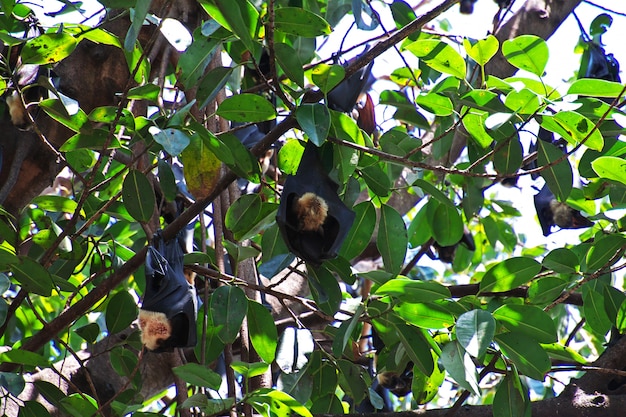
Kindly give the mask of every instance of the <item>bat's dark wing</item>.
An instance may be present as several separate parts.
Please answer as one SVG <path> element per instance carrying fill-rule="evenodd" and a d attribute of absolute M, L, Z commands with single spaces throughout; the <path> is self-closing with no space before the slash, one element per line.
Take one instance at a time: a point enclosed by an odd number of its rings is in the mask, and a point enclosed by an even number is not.
<path fill-rule="evenodd" d="M 553 215 L 551 204 L 555 197 L 546 184 L 545 184 L 539 192 L 539 193 L 534 196 L 534 202 L 539 222 L 541 226 L 544 236 L 548 236 L 551 232 L 551 227 L 555 225 Z"/>
<path fill-rule="evenodd" d="M 373 78 L 371 71 L 374 61 L 372 61 L 366 66 L 360 69 L 354 74 L 339 84 L 331 91 L 327 94 L 327 101 L 328 107 L 334 110 L 342 112 L 350 112 L 356 104 L 360 94 L 368 90 L 373 82 Z"/>
<path fill-rule="evenodd" d="M 142 303 L 142 310 L 163 313 L 170 322 L 172 333 L 156 351 L 165 350 L 175 347 L 190 347 L 195 346 L 197 338 L 196 329 L 197 303 L 195 288 L 186 280 L 183 269 L 183 249 L 178 238 L 164 242 L 158 233 L 153 240 L 153 244 L 149 246 L 145 264 L 146 288 Z"/>
<path fill-rule="evenodd" d="M 287 245 L 292 252 L 307 262 L 315 266 L 319 265 L 325 260 L 336 257 L 341 246 L 351 227 L 356 214 L 346 206 L 337 194 L 338 185 L 329 178 L 321 163 L 316 146 L 308 141 L 303 154 L 296 175 L 288 177 L 285 182 L 277 215 L 277 222 L 282 235 Z M 328 207 L 328 214 L 320 230 L 312 231 L 305 231 L 301 230 L 294 206 L 300 197 L 307 192 L 311 192 L 324 199 Z"/>

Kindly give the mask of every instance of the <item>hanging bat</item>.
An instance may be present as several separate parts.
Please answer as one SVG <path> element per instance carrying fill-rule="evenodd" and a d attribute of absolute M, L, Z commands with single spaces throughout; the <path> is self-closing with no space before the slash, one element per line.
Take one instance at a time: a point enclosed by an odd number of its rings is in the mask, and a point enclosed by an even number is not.
<path fill-rule="evenodd" d="M 197 338 L 196 329 L 197 303 L 195 287 L 191 281 L 186 277 L 183 265 L 183 243 L 180 237 L 164 242 L 160 234 L 156 234 L 152 244 L 148 249 L 145 265 L 146 287 L 139 315 L 139 322 L 142 343 L 150 350 L 158 352 L 166 351 L 176 347 L 190 347 L 195 346 Z"/>
<path fill-rule="evenodd" d="M 407 395 L 412 391 L 413 369 L 413 362 L 409 361 L 402 373 L 387 371 L 377 373 L 376 378 L 381 387 L 388 390 L 398 397 L 403 397 Z M 385 343 L 373 327 L 371 331 L 372 341 L 372 345 L 376 353 L 374 357 L 376 363 L 377 356 L 385 347 Z"/>
<path fill-rule="evenodd" d="M 361 68 L 351 76 L 340 83 L 328 93 L 327 98 L 328 107 L 334 110 L 346 113 L 350 113 L 357 103 L 360 95 L 367 92 L 375 80 L 371 73 L 372 67 L 375 61 L 371 61 L 367 66 Z M 343 66 L 349 66 L 354 60 L 350 60 Z"/>
<path fill-rule="evenodd" d="M 621 82 L 619 74 L 619 64 L 612 53 L 607 54 L 601 46 L 591 41 L 587 43 L 587 48 L 585 52 L 587 56 L 586 67 L 584 73 L 582 71 L 582 67 L 578 74 L 583 73 L 583 78 L 588 78 L 601 79 L 609 81 Z M 585 59 L 583 58 L 582 66 L 585 66 Z"/>
<path fill-rule="evenodd" d="M 323 167 L 319 157 L 317 147 L 311 142 L 307 142 L 299 166 L 295 175 L 287 178 L 284 185 L 276 220 L 284 240 L 291 251 L 308 263 L 314 266 L 318 266 L 325 260 L 335 258 L 341 246 L 350 229 L 356 214 L 346 206 L 337 194 L 338 185 L 330 179 Z"/>
<path fill-rule="evenodd" d="M 474 3 L 478 0 L 461 0 L 459 4 L 460 12 L 460 13 L 465 14 L 472 14 L 474 9 Z"/>
<path fill-rule="evenodd" d="M 544 236 L 548 236 L 552 231 L 552 226 L 557 226 L 562 229 L 574 229 L 590 227 L 594 224 L 592 221 L 582 215 L 579 211 L 574 209 L 566 204 L 557 200 L 546 184 L 534 197 L 534 202 L 538 217 Z"/>
<path fill-rule="evenodd" d="M 453 263 L 457 247 L 462 244 L 466 247 L 471 251 L 475 251 L 476 248 L 474 240 L 472 235 L 466 227 L 462 236 L 458 243 L 450 246 L 442 246 L 435 242 L 434 241 L 433 246 L 437 252 L 437 256 L 440 261 L 448 263 Z"/>

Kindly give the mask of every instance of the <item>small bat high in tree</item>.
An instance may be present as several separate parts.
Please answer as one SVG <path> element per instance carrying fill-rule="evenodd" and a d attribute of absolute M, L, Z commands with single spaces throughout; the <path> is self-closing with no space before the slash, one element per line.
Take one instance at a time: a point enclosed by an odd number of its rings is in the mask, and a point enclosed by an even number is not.
<path fill-rule="evenodd" d="M 196 332 L 197 301 L 195 287 L 187 279 L 184 272 L 182 241 L 180 237 L 163 242 L 161 235 L 157 234 L 153 239 L 153 243 L 148 249 L 145 262 L 146 288 L 139 314 L 139 323 L 142 343 L 150 350 L 157 351 L 165 351 L 177 347 L 190 347 L 195 346 L 197 337 Z"/>
<path fill-rule="evenodd" d="M 562 229 L 574 229 L 591 227 L 594 223 L 582 215 L 579 211 L 574 209 L 565 203 L 558 201 L 548 187 L 546 183 L 537 195 L 534 196 L 534 203 L 536 208 L 537 214 L 544 236 L 548 236 L 552 231 L 552 226 L 557 226 Z"/>
<path fill-rule="evenodd" d="M 337 194 L 338 185 L 330 179 L 323 167 L 319 157 L 317 147 L 311 142 L 307 142 L 296 175 L 287 177 L 284 185 L 277 216 L 277 222 L 282 235 L 289 249 L 295 254 L 311 265 L 318 266 L 325 260 L 336 257 L 339 249 L 350 229 L 356 214 L 346 206 Z"/>

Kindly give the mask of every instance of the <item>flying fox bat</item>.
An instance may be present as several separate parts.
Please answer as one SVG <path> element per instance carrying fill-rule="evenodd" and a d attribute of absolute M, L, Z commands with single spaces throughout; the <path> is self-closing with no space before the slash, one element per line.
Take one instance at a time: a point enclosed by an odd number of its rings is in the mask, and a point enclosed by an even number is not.
<path fill-rule="evenodd" d="M 319 266 L 323 261 L 336 257 L 341 246 L 350 229 L 356 214 L 346 206 L 337 194 L 338 185 L 329 178 L 321 163 L 317 148 L 312 142 L 307 142 L 299 166 L 295 175 L 287 178 L 284 185 L 276 220 L 284 240 L 291 251 L 308 263 L 314 266 Z"/>
<path fill-rule="evenodd" d="M 594 223 L 582 215 L 579 211 L 574 209 L 566 204 L 557 200 L 546 184 L 534 197 L 534 202 L 538 217 L 544 236 L 548 236 L 552 231 L 552 226 L 557 226 L 562 229 L 574 229 L 591 227 Z"/>
<path fill-rule="evenodd" d="M 179 237 L 164 242 L 160 234 L 156 234 L 152 244 L 148 249 L 145 262 L 146 288 L 139 314 L 139 323 L 142 343 L 150 350 L 159 352 L 170 350 L 176 347 L 190 347 L 195 346 L 197 338 L 196 329 L 197 303 L 195 287 L 186 278 L 183 265 L 183 243 Z"/>

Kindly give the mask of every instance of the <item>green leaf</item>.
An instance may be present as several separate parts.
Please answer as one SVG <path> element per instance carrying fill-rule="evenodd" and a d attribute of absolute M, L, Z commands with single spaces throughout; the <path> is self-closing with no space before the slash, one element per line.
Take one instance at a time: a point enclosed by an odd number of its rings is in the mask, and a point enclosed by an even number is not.
<path fill-rule="evenodd" d="M 589 290 L 583 294 L 583 312 L 588 325 L 596 334 L 604 336 L 609 331 L 612 325 L 612 322 L 606 313 L 604 296 L 600 292 L 593 290 Z"/>
<path fill-rule="evenodd" d="M 624 93 L 624 87 L 621 83 L 599 79 L 585 78 L 576 80 L 572 83 L 567 92 L 567 94 L 576 94 L 584 96 L 614 98 L 621 97 Z"/>
<path fill-rule="evenodd" d="M 248 363 L 240 361 L 234 361 L 231 365 L 234 371 L 242 375 L 246 379 L 261 375 L 268 371 L 270 364 L 266 363 Z"/>
<path fill-rule="evenodd" d="M 61 400 L 66 397 L 66 394 L 56 385 L 47 381 L 37 380 L 32 382 L 39 393 L 51 404 L 58 406 Z"/>
<path fill-rule="evenodd" d="M 495 336 L 495 339 L 502 351 L 517 367 L 521 372 L 531 378 L 539 381 L 543 381 L 545 374 L 550 370 L 551 364 L 548 355 L 536 341 L 526 335 L 514 332 L 500 334 Z"/>
<path fill-rule="evenodd" d="M 35 401 L 24 401 L 24 405 L 20 406 L 18 417 L 46 417 L 51 415 L 46 408 L 40 403 Z"/>
<path fill-rule="evenodd" d="M 625 333 L 626 331 L 626 300 L 621 303 L 618 310 L 615 322 L 616 326 L 620 333 L 621 334 Z"/>
<path fill-rule="evenodd" d="M 418 40 L 406 46 L 407 49 L 423 61 L 429 66 L 437 71 L 454 76 L 464 80 L 466 73 L 466 66 L 465 61 L 461 55 L 450 45 L 440 40 L 434 39 L 426 39 L 424 40 Z"/>
<path fill-rule="evenodd" d="M 131 170 L 127 174 L 123 184 L 122 193 L 124 204 L 130 215 L 136 220 L 140 222 L 145 222 L 149 221 L 155 209 L 156 204 L 156 200 L 153 189 L 149 181 L 143 173 L 137 170 Z"/>
<path fill-rule="evenodd" d="M 243 93 L 226 98 L 218 107 L 217 114 L 229 120 L 237 122 L 258 122 L 276 119 L 276 111 L 273 105 L 265 98 L 257 94 Z"/>
<path fill-rule="evenodd" d="M 303 104 L 299 106 L 296 112 L 296 119 L 302 129 L 307 135 L 310 140 L 317 146 L 321 146 L 326 139 L 330 130 L 331 120 L 330 113 L 327 107 L 322 104 L 317 103 L 313 104 Z"/>
<path fill-rule="evenodd" d="M 426 193 L 430 195 L 439 202 L 449 206 L 451 208 L 456 208 L 455 204 L 444 194 L 432 184 L 422 179 L 419 179 L 415 181 L 414 180 L 413 185 L 422 189 Z"/>
<path fill-rule="evenodd" d="M 536 93 L 526 88 L 524 88 L 519 91 L 514 90 L 508 93 L 505 100 L 505 105 L 510 109 L 516 113 L 524 115 L 531 115 L 536 113 L 540 109 L 541 103 L 540 96 Z"/>
<path fill-rule="evenodd" d="M 371 201 L 367 200 L 356 205 L 353 209 L 355 213 L 355 220 L 351 228 L 342 245 L 339 255 L 344 258 L 349 260 L 357 256 L 362 253 L 369 243 L 375 229 L 376 221 L 376 209 Z"/>
<path fill-rule="evenodd" d="M 50 361 L 38 353 L 25 350 L 17 349 L 13 349 L 0 353 L 0 362 L 7 363 L 5 362 L 18 364 L 46 368 L 50 366 Z"/>
<path fill-rule="evenodd" d="M 180 130 L 172 128 L 167 128 L 162 130 L 155 126 L 149 128 L 149 130 L 155 141 L 160 144 L 167 153 L 173 156 L 177 156 L 190 144 L 190 138 L 186 133 Z"/>
<path fill-rule="evenodd" d="M 217 96 L 218 92 L 222 90 L 232 75 L 234 68 L 230 67 L 216 67 L 207 72 L 200 82 L 197 90 L 196 97 L 198 104 L 198 108 L 201 109 L 205 108 L 211 100 L 212 101 Z"/>
<path fill-rule="evenodd" d="M 258 29 L 259 23 L 259 13 L 251 3 L 246 0 L 211 0 L 209 1 L 204 1 L 200 3 L 207 13 L 221 25 L 235 34 L 243 43 L 248 51 L 255 51 L 259 45 L 253 40 Z"/>
<path fill-rule="evenodd" d="M 248 304 L 248 310 L 247 315 L 250 338 L 253 346 L 261 359 L 268 363 L 272 363 L 275 357 L 278 338 L 277 329 L 272 316 L 268 309 L 264 306 L 249 299 Z"/>
<path fill-rule="evenodd" d="M 376 295 L 383 296 L 387 295 L 398 298 L 401 301 L 414 303 L 427 302 L 450 297 L 451 295 L 449 289 L 438 282 L 430 281 L 422 281 L 414 280 L 404 277 L 400 277 L 389 280 L 379 287 L 375 292 Z"/>
<path fill-rule="evenodd" d="M 210 303 L 211 315 L 213 319 L 213 325 L 219 328 L 218 336 L 221 341 L 226 344 L 235 342 L 243 321 L 247 313 L 248 302 L 243 290 L 237 287 L 225 285 L 218 288 L 211 296 Z"/>
<path fill-rule="evenodd" d="M 344 351 L 350 340 L 355 328 L 359 323 L 360 318 L 364 311 L 364 307 L 361 303 L 357 308 L 352 317 L 342 322 L 336 334 L 333 342 L 332 347 L 333 354 L 337 357 L 341 357 Z"/>
<path fill-rule="evenodd" d="M 493 415 L 500 417 L 524 417 L 526 414 L 526 404 L 525 397 L 521 394 L 526 392 L 523 390 L 517 374 L 506 373 L 507 374 L 500 384 L 499 384 L 493 399 Z"/>
<path fill-rule="evenodd" d="M 375 163 L 364 167 L 360 170 L 361 174 L 371 192 L 381 197 L 385 197 L 389 195 L 392 183 L 387 173 L 382 169 L 378 163 Z"/>
<path fill-rule="evenodd" d="M 414 100 L 416 104 L 433 114 L 437 116 L 450 116 L 454 111 L 454 106 L 450 98 L 439 94 L 430 93 L 428 94 L 421 94 L 416 96 Z"/>
<path fill-rule="evenodd" d="M 99 151 L 106 149 L 108 150 L 115 149 L 122 147 L 119 141 L 115 136 L 111 138 L 108 131 L 103 129 L 94 129 L 90 131 L 78 133 L 67 140 L 59 149 L 61 151 L 66 152 L 83 148 L 91 149 Z"/>
<path fill-rule="evenodd" d="M 541 346 L 547 353 L 551 359 L 569 362 L 576 362 L 582 364 L 587 364 L 588 362 L 585 358 L 580 355 L 577 351 L 567 346 L 557 343 L 553 343 L 551 344 L 541 344 Z"/>
<path fill-rule="evenodd" d="M 487 38 L 472 42 L 469 38 L 463 38 L 463 44 L 466 52 L 478 65 L 483 66 L 498 52 L 499 46 L 499 42 L 496 37 L 492 35 L 488 35 Z"/>
<path fill-rule="evenodd" d="M 605 235 L 596 240 L 589 250 L 586 255 L 586 265 L 582 269 L 587 272 L 595 272 L 609 267 L 618 261 L 626 248 L 626 238 L 618 234 L 612 234 L 608 235 Z"/>
<path fill-rule="evenodd" d="M 60 61 L 71 54 L 76 47 L 77 43 L 76 39 L 72 36 L 64 32 L 46 33 L 29 40 L 24 46 L 20 54 L 23 64 L 36 64 L 41 65 L 52 64 Z"/>
<path fill-rule="evenodd" d="M 188 190 L 197 200 L 208 196 L 213 190 L 220 176 L 221 162 L 219 156 L 214 150 L 216 146 L 221 150 L 225 149 L 214 143 L 219 141 L 212 134 L 204 136 L 202 133 L 191 136 L 189 145 L 183 151 L 181 156 L 184 166 L 183 172 Z M 226 150 L 231 157 L 230 151 Z"/>
<path fill-rule="evenodd" d="M 90 323 L 86 325 L 79 328 L 75 330 L 75 333 L 81 337 L 89 343 L 94 343 L 97 338 L 100 334 L 100 329 L 97 323 Z"/>
<path fill-rule="evenodd" d="M 579 259 L 573 251 L 567 248 L 558 248 L 549 252 L 542 261 L 544 267 L 560 273 L 575 273 L 579 267 L 580 263 Z"/>
<path fill-rule="evenodd" d="M 71 115 L 61 100 L 52 98 L 44 99 L 37 104 L 52 118 L 65 126 L 75 132 L 80 132 L 85 124 L 88 122 L 88 116 L 83 110 L 79 108 L 74 112 Z"/>
<path fill-rule="evenodd" d="M 338 282 L 334 275 L 329 270 L 324 267 L 316 268 L 312 267 L 308 267 L 308 280 L 312 295 L 318 307 L 325 313 L 332 316 L 338 311 L 342 298 L 341 290 Z"/>
<path fill-rule="evenodd" d="M 119 291 L 112 296 L 108 301 L 105 315 L 107 329 L 110 334 L 115 334 L 127 328 L 137 317 L 138 309 L 135 301 L 128 291 Z"/>
<path fill-rule="evenodd" d="M 368 387 L 363 376 L 363 370 L 361 366 L 344 359 L 339 359 L 337 362 L 337 366 L 339 373 L 339 380 L 341 388 L 346 392 L 346 394 L 358 404 L 365 400 L 368 392 Z"/>
<path fill-rule="evenodd" d="M 541 343 L 551 343 L 556 342 L 557 338 L 556 327 L 552 319 L 548 314 L 538 307 L 526 305 L 505 304 L 497 309 L 493 312 L 493 317 L 501 323 L 509 330 L 525 334 L 533 338 Z"/>
<path fill-rule="evenodd" d="M 452 246 L 460 242 L 464 232 L 464 226 L 461 216 L 456 207 L 451 207 L 446 204 L 439 204 L 435 209 L 432 223 L 438 226 L 432 228 L 433 236 L 439 245 L 444 246 Z"/>
<path fill-rule="evenodd" d="M 442 350 L 440 360 L 444 368 L 448 373 L 462 388 L 466 389 L 476 395 L 480 395 L 480 389 L 478 385 L 478 377 L 475 365 L 468 354 L 457 340 L 453 340 L 445 345 Z"/>
<path fill-rule="evenodd" d="M 522 35 L 513 39 L 507 40 L 503 42 L 502 49 L 503 54 L 507 61 L 516 67 L 530 72 L 540 77 L 542 76 L 548 60 L 549 50 L 545 40 L 535 35 Z"/>
<path fill-rule="evenodd" d="M 406 254 L 408 242 L 408 238 L 405 224 L 401 215 L 392 207 L 385 204 L 381 206 L 379 226 L 376 245 L 381 254 L 385 268 L 389 272 L 397 274 L 401 270 Z"/>
<path fill-rule="evenodd" d="M 551 164 L 555 161 L 564 156 L 563 152 L 555 146 L 542 140 L 538 140 L 538 148 L 537 163 L 541 166 L 546 166 L 546 169 L 541 171 L 541 175 L 545 180 L 553 194 L 561 201 L 566 201 L 573 187 L 573 174 L 571 166 L 567 158 L 556 164 Z"/>
<path fill-rule="evenodd" d="M 522 145 L 516 136 L 506 140 L 505 144 L 498 143 L 497 147 L 498 147 L 493 156 L 493 167 L 501 174 L 515 174 L 522 165 L 522 162 L 524 158 L 524 154 L 522 149 Z"/>
<path fill-rule="evenodd" d="M 37 205 L 40 208 L 44 210 L 53 212 L 70 213 L 74 213 L 78 207 L 77 202 L 66 197 L 54 195 L 42 195 L 33 199 L 32 203 Z"/>
<path fill-rule="evenodd" d="M 323 35 L 327 35 L 331 33 L 330 25 L 320 16 L 305 9 L 296 7 L 280 7 L 275 10 L 274 22 L 276 30 L 293 35 L 312 38 Z"/>
<path fill-rule="evenodd" d="M 274 45 L 276 60 L 287 76 L 291 80 L 304 89 L 304 73 L 302 63 L 299 58 L 296 50 L 287 44 L 279 42 L 275 42 Z"/>
<path fill-rule="evenodd" d="M 10 268 L 13 275 L 13 279 L 18 282 L 21 287 L 26 291 L 30 293 L 35 293 L 47 297 L 51 295 L 53 287 L 53 283 L 52 278 L 48 270 L 35 261 L 29 258 L 22 258 L 19 263 L 12 264 Z"/>
<path fill-rule="evenodd" d="M 127 98 L 133 100 L 145 100 L 153 102 L 157 102 L 160 91 L 160 89 L 157 85 L 149 83 L 151 84 L 147 84 L 132 88 L 129 90 Z"/>
<path fill-rule="evenodd" d="M 580 114 L 572 111 L 560 111 L 553 116 L 545 115 L 541 117 L 541 126 L 550 131 L 558 134 L 568 141 L 571 145 L 577 145 L 584 142 L 585 147 L 598 151 L 602 151 L 604 144 L 604 140 L 600 131 L 596 129 L 594 124 L 591 120 Z"/>
<path fill-rule="evenodd" d="M 173 368 L 172 371 L 180 378 L 186 382 L 199 387 L 206 387 L 215 390 L 219 389 L 221 382 L 221 376 L 204 365 L 193 363 L 189 363 Z"/>
<path fill-rule="evenodd" d="M 198 81 L 205 75 L 206 68 L 221 44 L 221 40 L 217 39 L 208 39 L 198 31 L 194 35 L 193 43 L 181 54 L 177 64 L 176 72 L 178 76 L 177 81 L 189 89 L 197 85 Z"/>
<path fill-rule="evenodd" d="M 535 260 L 528 257 L 513 257 L 498 263 L 490 268 L 485 274 L 480 284 L 480 292 L 501 292 L 510 290 L 531 280 L 534 276 L 540 272 L 542 266 Z"/>
<path fill-rule="evenodd" d="M 434 361 L 429 344 L 424 335 L 420 330 L 414 327 L 407 325 L 400 320 L 394 320 L 393 324 L 392 324 L 408 356 L 414 363 L 417 368 L 426 375 L 430 375 L 434 370 Z"/>
<path fill-rule="evenodd" d="M 626 185 L 626 160 L 622 158 L 613 156 L 601 156 L 590 163 L 593 169 L 600 177 L 620 182 Z"/>
<path fill-rule="evenodd" d="M 260 212 L 262 203 L 261 198 L 258 194 L 247 194 L 242 196 L 238 199 L 229 207 L 225 217 L 225 224 L 228 229 L 237 234 L 244 233 L 251 229 L 256 224 L 256 220 Z"/>
<path fill-rule="evenodd" d="M 93 398 L 86 394 L 80 393 L 74 393 L 61 400 L 60 405 L 63 411 L 73 417 L 82 417 L 96 415 L 98 411 L 97 402 Z"/>
<path fill-rule="evenodd" d="M 483 149 L 487 148 L 494 140 L 486 131 L 485 124 L 488 114 L 487 112 L 476 109 L 470 109 L 462 120 L 463 125 L 470 135 L 471 138 Z"/>
<path fill-rule="evenodd" d="M 329 92 L 343 80 L 345 76 L 345 70 L 342 65 L 337 65 L 318 64 L 311 72 L 311 78 L 314 84 L 325 94 Z"/>
<path fill-rule="evenodd" d="M 559 297 L 564 289 L 567 285 L 567 281 L 556 277 L 546 277 L 535 280 L 533 280 L 529 286 L 527 295 L 528 297 L 528 301 L 533 304 L 544 304 L 552 302 Z"/>
<path fill-rule="evenodd" d="M 469 354 L 476 358 L 482 357 L 492 342 L 495 333 L 496 323 L 490 312 L 483 310 L 471 310 L 458 317 L 455 329 L 456 336 L 459 343 L 465 350 Z"/>
<path fill-rule="evenodd" d="M 448 328 L 454 325 L 454 317 L 445 306 L 432 302 L 422 303 L 404 302 L 394 307 L 394 311 L 408 323 L 414 326 L 426 329 L 441 329 Z"/>

